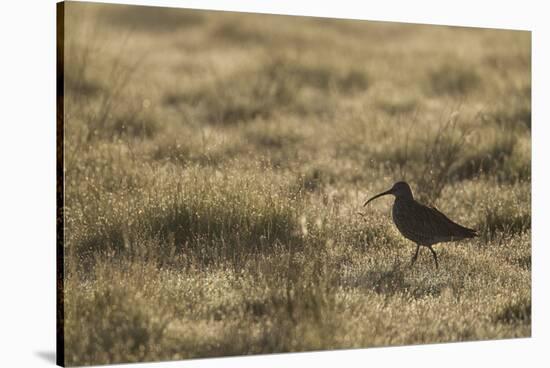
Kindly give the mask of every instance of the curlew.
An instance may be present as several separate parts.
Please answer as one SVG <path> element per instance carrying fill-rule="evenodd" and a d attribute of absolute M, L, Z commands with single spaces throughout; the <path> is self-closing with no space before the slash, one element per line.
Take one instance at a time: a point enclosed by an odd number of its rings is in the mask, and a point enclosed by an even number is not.
<path fill-rule="evenodd" d="M 431 252 L 435 261 L 436 268 L 438 268 L 438 263 L 437 256 L 432 246 L 437 243 L 443 242 L 458 241 L 463 239 L 476 237 L 478 235 L 476 230 L 467 228 L 454 222 L 434 207 L 425 206 L 414 199 L 410 186 L 405 182 L 396 182 L 391 189 L 376 195 L 365 202 L 363 206 L 375 199 L 385 195 L 393 195 L 395 199 L 392 209 L 392 217 L 395 224 L 401 234 L 406 238 L 416 243 L 417 247 L 414 255 L 411 261 L 411 266 L 415 263 L 421 246 L 427 247 Z"/>

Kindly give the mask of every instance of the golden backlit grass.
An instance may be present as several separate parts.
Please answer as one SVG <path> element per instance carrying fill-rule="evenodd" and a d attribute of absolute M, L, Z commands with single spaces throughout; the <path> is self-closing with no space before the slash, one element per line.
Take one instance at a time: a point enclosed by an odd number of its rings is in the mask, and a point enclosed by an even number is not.
<path fill-rule="evenodd" d="M 402 24 L 68 3 L 66 7 L 65 134 L 65 363 L 75 365 L 459 341 L 531 336 L 531 169 L 530 33 Z M 435 205 L 452 218 L 481 232 L 479 239 L 435 246 L 441 265 L 436 271 L 430 254 L 423 249 L 414 267 L 408 267 L 415 246 L 399 234 L 390 220 L 390 199 L 381 199 L 365 209 L 361 205 L 367 197 L 390 187 L 396 180 L 408 180 L 418 198 Z"/>

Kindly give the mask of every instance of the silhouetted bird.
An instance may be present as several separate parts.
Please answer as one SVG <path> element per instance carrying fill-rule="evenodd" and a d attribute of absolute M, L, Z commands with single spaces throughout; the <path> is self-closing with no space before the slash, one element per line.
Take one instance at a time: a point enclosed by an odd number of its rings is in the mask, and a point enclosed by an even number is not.
<path fill-rule="evenodd" d="M 416 252 L 412 258 L 411 265 L 414 264 L 417 258 L 420 246 L 426 246 L 432 253 L 437 269 L 438 265 L 437 255 L 431 246 L 437 243 L 461 240 L 467 238 L 472 238 L 478 235 L 476 230 L 470 229 L 455 223 L 434 207 L 429 207 L 419 203 L 414 198 L 409 185 L 405 182 L 396 182 L 392 188 L 373 197 L 364 203 L 364 207 L 370 202 L 375 199 L 385 195 L 395 195 L 395 200 L 392 209 L 392 215 L 394 223 L 402 235 L 417 244 Z"/>

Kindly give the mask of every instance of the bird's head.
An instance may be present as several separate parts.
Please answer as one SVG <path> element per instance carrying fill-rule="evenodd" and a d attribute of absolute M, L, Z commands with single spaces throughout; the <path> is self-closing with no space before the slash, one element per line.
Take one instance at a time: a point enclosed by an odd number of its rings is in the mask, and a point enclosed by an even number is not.
<path fill-rule="evenodd" d="M 409 185 L 405 181 L 401 181 L 395 183 L 390 189 L 374 196 L 365 202 L 363 206 L 366 206 L 370 202 L 375 199 L 385 195 L 393 195 L 397 198 L 401 198 L 412 199 L 413 197 L 411 189 Z"/>

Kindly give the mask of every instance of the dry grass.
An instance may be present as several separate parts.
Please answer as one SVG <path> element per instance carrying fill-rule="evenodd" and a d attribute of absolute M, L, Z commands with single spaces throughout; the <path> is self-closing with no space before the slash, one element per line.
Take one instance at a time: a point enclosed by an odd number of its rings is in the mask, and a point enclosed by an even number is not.
<path fill-rule="evenodd" d="M 66 165 L 65 324 L 66 364 L 75 365 L 179 359 L 185 358 L 522 337 L 531 336 L 530 34 L 522 32 L 207 12 L 68 3 L 66 31 Z M 476 240 L 436 246 L 441 265 L 436 271 L 430 253 L 422 251 L 413 269 L 408 266 L 415 247 L 398 234 L 389 216 L 390 200 L 379 200 L 362 217 L 357 214 L 364 199 L 399 180 L 408 180 L 419 198 L 435 204 L 452 218 L 481 232 Z"/>

